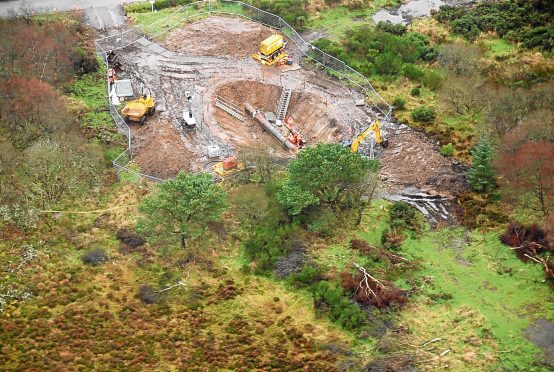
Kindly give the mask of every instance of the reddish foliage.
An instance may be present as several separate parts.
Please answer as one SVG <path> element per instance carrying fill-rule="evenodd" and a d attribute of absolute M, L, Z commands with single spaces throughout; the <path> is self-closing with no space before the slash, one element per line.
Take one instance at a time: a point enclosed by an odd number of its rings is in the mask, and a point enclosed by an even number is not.
<path fill-rule="evenodd" d="M 375 248 L 371 247 L 368 243 L 363 240 L 359 239 L 353 239 L 350 244 L 351 248 L 355 250 L 359 251 L 363 254 L 367 255 L 372 254 L 375 250 Z"/>
<path fill-rule="evenodd" d="M 3 62 L 3 66 L 9 73 L 43 80 L 51 84 L 58 84 L 67 80 L 72 75 L 74 62 L 78 58 L 75 51 L 77 40 L 74 30 L 61 22 L 54 22 L 41 25 L 33 23 L 13 21 L 0 23 L 0 31 L 2 35 L 0 42 L 0 58 Z"/>
<path fill-rule="evenodd" d="M 0 112 L 1 125 L 14 146 L 21 150 L 45 134 L 54 132 L 54 130 L 68 122 L 69 118 L 54 89 L 48 84 L 35 78 L 25 78 L 14 76 L 9 79 L 0 80 L 0 95 L 3 101 L 3 108 Z"/>
<path fill-rule="evenodd" d="M 500 173 L 504 178 L 509 188 L 518 194 L 522 194 L 531 191 L 536 197 L 540 205 L 542 212 L 547 216 L 550 208 L 554 200 L 554 143 L 547 141 L 528 141 L 519 147 L 516 151 L 504 154 L 497 163 L 497 167 Z"/>

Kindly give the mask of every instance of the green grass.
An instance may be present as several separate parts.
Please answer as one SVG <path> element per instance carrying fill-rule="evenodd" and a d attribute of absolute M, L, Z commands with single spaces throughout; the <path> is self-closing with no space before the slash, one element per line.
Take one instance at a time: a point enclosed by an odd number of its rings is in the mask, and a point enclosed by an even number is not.
<path fill-rule="evenodd" d="M 493 55 L 493 56 L 506 54 L 518 48 L 517 47 L 517 46 L 503 39 L 490 39 L 484 41 L 484 44 Z"/>
<path fill-rule="evenodd" d="M 361 9 L 350 9 L 344 6 L 340 6 L 322 11 L 317 16 L 313 16 L 309 18 L 307 25 L 308 29 L 320 30 L 324 31 L 332 41 L 337 41 L 341 39 L 349 29 L 357 26 L 370 25 L 374 24 L 372 17 L 378 9 L 385 7 L 392 7 L 400 5 L 402 1 L 396 0 L 375 0 L 368 6 Z"/>
<path fill-rule="evenodd" d="M 462 309 L 469 309 L 484 317 L 485 328 L 490 330 L 499 350 L 509 350 L 513 352 L 498 354 L 503 364 L 512 368 L 529 369 L 537 359 L 539 350 L 525 339 L 523 332 L 534 320 L 541 318 L 554 319 L 554 307 L 551 289 L 543 281 L 544 275 L 540 266 L 521 262 L 507 247 L 500 243 L 497 232 L 466 232 L 460 228 L 424 232 L 420 239 L 408 238 L 403 245 L 401 254 L 410 258 L 423 260 L 419 275 L 431 278 L 433 284 L 425 288 L 419 296 L 412 299 L 431 312 L 439 310 L 429 299 L 441 294 L 451 295 L 451 300 L 446 300 L 450 311 L 445 316 L 451 316 Z M 379 211 L 374 208 L 365 216 L 363 226 L 372 226 L 359 234 L 371 244 L 377 244 L 383 224 L 380 220 Z"/>
<path fill-rule="evenodd" d="M 132 22 L 140 26 L 140 30 L 151 36 L 158 35 L 162 37 L 164 33 L 181 26 L 192 18 L 193 19 L 197 19 L 204 16 L 203 13 L 207 12 L 207 8 L 196 9 L 191 7 L 186 7 L 183 11 L 175 12 L 181 7 L 176 7 L 172 8 L 165 8 L 154 13 L 150 12 L 144 13 L 128 13 L 128 16 Z"/>

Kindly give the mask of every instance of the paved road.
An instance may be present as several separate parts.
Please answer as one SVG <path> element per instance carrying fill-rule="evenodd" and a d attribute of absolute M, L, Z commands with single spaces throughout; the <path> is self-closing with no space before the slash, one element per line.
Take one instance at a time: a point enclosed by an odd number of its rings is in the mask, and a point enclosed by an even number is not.
<path fill-rule="evenodd" d="M 18 10 L 24 4 L 30 4 L 33 9 L 40 12 L 50 12 L 70 10 L 75 6 L 80 9 L 85 11 L 86 22 L 93 26 L 100 29 L 106 29 L 123 24 L 125 20 L 120 8 L 121 0 L 36 0 L 32 1 L 16 0 L 10 1 L 0 1 L 0 17 L 5 17 L 9 16 L 11 10 Z M 126 0 L 127 3 L 141 0 Z"/>

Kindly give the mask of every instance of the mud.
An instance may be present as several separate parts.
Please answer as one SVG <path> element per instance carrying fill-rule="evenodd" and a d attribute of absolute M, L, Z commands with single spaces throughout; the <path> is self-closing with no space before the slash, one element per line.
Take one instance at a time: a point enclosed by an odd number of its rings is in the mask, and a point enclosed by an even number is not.
<path fill-rule="evenodd" d="M 404 126 L 390 132 L 390 146 L 382 153 L 381 164 L 382 168 L 381 175 L 382 179 L 392 186 L 403 187 L 410 186 L 425 191 L 430 191 L 445 196 L 451 196 L 455 193 L 466 189 L 466 184 L 462 174 L 456 168 L 452 160 L 441 155 L 438 150 L 437 146 L 421 133 L 415 131 Z"/>
<path fill-rule="evenodd" d="M 194 154 L 186 148 L 180 136 L 174 128 L 165 120 L 158 116 L 148 118 L 146 123 L 143 127 L 137 124 L 130 124 L 133 138 L 132 144 L 133 148 L 133 161 L 139 165 L 142 173 L 163 179 L 175 177 L 181 171 L 188 171 L 197 170 L 191 162 Z"/>
<path fill-rule="evenodd" d="M 296 119 L 295 124 L 296 128 L 301 132 L 307 144 L 322 142 L 336 142 L 342 137 L 350 133 L 350 128 L 344 127 L 330 111 L 326 100 L 318 95 L 299 91 L 294 91 L 291 98 L 289 114 Z M 249 103 L 262 112 L 275 112 L 282 90 L 281 86 L 249 80 L 236 81 L 222 85 L 216 92 L 217 95 L 238 106 L 243 108 L 245 103 Z M 221 135 L 238 148 L 252 148 L 261 142 L 268 146 L 273 148 L 283 155 L 290 154 L 266 132 L 262 128 L 253 118 L 248 117 L 246 122 L 240 122 L 222 110 L 216 109 L 213 113 L 215 120 L 221 128 Z M 289 131 L 281 125 L 281 131 L 286 137 Z"/>
<path fill-rule="evenodd" d="M 188 25 L 184 28 L 178 29 L 170 33 L 166 39 L 165 45 L 171 50 L 187 54 L 224 57 L 229 58 L 247 58 L 257 51 L 260 42 L 276 32 L 269 28 L 256 23 L 239 18 L 231 17 L 215 16 L 196 21 Z"/>

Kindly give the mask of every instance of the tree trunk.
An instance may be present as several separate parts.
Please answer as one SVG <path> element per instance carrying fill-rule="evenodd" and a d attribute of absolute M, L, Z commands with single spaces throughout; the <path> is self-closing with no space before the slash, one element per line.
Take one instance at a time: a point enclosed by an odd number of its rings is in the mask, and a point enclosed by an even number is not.
<path fill-rule="evenodd" d="M 186 237 L 185 235 L 181 235 L 180 238 L 180 245 L 182 249 L 186 248 Z"/>

